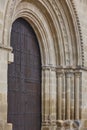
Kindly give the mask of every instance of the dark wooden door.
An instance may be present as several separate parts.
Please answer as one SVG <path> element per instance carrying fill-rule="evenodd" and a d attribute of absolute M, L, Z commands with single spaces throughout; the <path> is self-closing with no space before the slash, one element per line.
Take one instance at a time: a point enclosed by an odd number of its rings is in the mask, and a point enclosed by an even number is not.
<path fill-rule="evenodd" d="M 41 130 L 41 65 L 40 52 L 37 39 L 35 34 L 32 28 L 26 21 L 21 18 L 19 18 L 13 23 L 11 35 L 11 46 L 13 47 L 14 59 L 14 63 L 11 63 L 8 67 L 8 123 L 12 123 L 13 125 L 13 130 Z"/>

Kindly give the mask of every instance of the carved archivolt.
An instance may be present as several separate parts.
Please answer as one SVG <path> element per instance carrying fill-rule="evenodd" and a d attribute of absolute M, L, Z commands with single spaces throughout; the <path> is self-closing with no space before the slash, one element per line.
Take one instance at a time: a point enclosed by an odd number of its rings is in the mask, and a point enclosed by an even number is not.
<path fill-rule="evenodd" d="M 73 4 L 70 2 L 63 0 L 62 1 L 56 0 L 46 0 L 48 1 L 42 0 L 36 0 L 38 1 L 30 0 L 10 0 L 7 5 L 5 17 L 4 31 L 2 32 L 4 33 L 3 38 L 3 44 L 10 45 L 10 35 L 12 23 L 15 22 L 13 21 L 19 17 L 22 17 L 29 21 L 32 26 L 34 29 L 39 40 L 41 44 L 40 46 L 41 51 L 44 51 L 42 55 L 42 57 L 47 56 L 46 61 L 42 61 L 44 62 L 43 65 L 46 64 L 51 64 L 59 66 L 74 66 L 74 67 L 83 65 L 82 64 L 82 55 L 81 44 L 78 26 L 77 18 L 73 9 Z M 77 32 L 77 33 L 74 32 L 78 31 Z M 47 43 L 47 46 L 46 44 L 44 43 Z M 43 42 L 42 44 L 41 41 Z M 45 54 L 46 52 L 46 56 Z"/>

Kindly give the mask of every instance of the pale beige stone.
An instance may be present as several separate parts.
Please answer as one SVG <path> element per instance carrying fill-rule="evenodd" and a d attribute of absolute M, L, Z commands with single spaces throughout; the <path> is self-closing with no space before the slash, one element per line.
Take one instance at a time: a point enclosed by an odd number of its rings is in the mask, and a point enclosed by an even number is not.
<path fill-rule="evenodd" d="M 8 130 L 12 130 L 12 124 L 10 123 L 6 124 L 5 123 L 5 128 L 3 129 Z"/>
<path fill-rule="evenodd" d="M 10 46 L 10 40 L 11 34 L 12 24 L 17 18 L 22 17 L 28 21 L 32 26 L 37 36 L 39 43 L 41 55 L 42 69 L 42 86 L 41 84 L 42 92 L 41 91 L 42 99 L 42 125 L 41 130 L 57 130 L 59 125 L 61 126 L 61 130 L 65 127 L 69 127 L 76 126 L 76 124 L 71 122 L 76 119 L 81 120 L 82 124 L 81 129 L 82 130 L 84 127 L 87 128 L 87 4 L 86 0 L 61 0 L 63 1 L 57 0 L 39 0 L 35 1 L 31 0 L 27 1 L 23 0 L 0 0 L 0 130 L 12 130 L 12 124 L 7 124 L 7 97 L 8 87 L 7 80 L 8 64 L 14 61 L 12 50 Z M 67 119 L 72 120 L 67 123 Z M 81 43 L 83 39 L 83 44 Z M 79 78 L 78 76 L 79 73 Z"/>
<path fill-rule="evenodd" d="M 14 61 L 14 57 L 13 53 L 9 53 L 8 56 L 8 60 L 9 64 Z"/>

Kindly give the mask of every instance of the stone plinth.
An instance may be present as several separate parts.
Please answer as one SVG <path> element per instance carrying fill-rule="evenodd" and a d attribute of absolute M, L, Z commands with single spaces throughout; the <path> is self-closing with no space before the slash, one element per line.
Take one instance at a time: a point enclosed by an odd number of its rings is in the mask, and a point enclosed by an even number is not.
<path fill-rule="evenodd" d="M 12 130 L 12 124 L 10 123 L 5 123 L 1 121 L 0 122 L 0 130 Z"/>

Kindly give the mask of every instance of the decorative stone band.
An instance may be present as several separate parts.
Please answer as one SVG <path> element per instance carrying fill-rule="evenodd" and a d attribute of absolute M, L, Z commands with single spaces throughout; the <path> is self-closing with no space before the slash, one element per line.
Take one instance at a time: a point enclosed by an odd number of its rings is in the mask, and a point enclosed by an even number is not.
<path fill-rule="evenodd" d="M 85 69 L 81 67 L 76 67 L 68 66 L 70 67 L 65 66 L 67 67 L 59 66 L 55 66 L 50 64 L 48 65 L 42 65 L 42 70 L 47 70 L 56 71 L 58 75 L 60 72 L 60 74 L 69 73 L 70 74 L 71 72 L 71 74 L 76 72 L 78 72 L 76 73 L 81 72 L 81 70 Z"/>
<path fill-rule="evenodd" d="M 9 63 L 10 63 L 14 61 L 14 56 L 12 52 L 12 48 L 9 46 L 3 45 L 5 44 L 0 44 L 0 50 L 2 51 L 6 51 L 7 55 L 8 64 Z"/>
<path fill-rule="evenodd" d="M 61 66 L 57 67 L 59 66 L 47 65 L 43 65 L 42 68 L 42 70 L 50 70 L 55 71 L 59 73 L 63 73 L 64 75 L 65 72 L 70 73 L 77 73 L 77 74 L 82 72 L 82 70 L 85 71 L 87 71 L 87 67 L 78 66 L 76 67 L 63 67 Z M 11 49 L 12 51 L 12 48 L 8 48 L 6 47 L 3 49 L 7 48 L 8 50 Z M 1 48 L 3 48 L 2 44 L 0 47 Z"/>
<path fill-rule="evenodd" d="M 51 65 L 46 65 L 48 66 L 42 66 L 42 70 L 45 70 L 56 71 L 56 67 Z"/>
<path fill-rule="evenodd" d="M 7 50 L 5 51 L 10 51 L 11 52 L 12 51 L 12 47 L 8 46 L 5 45 L 0 43 L 0 49 Z"/>

